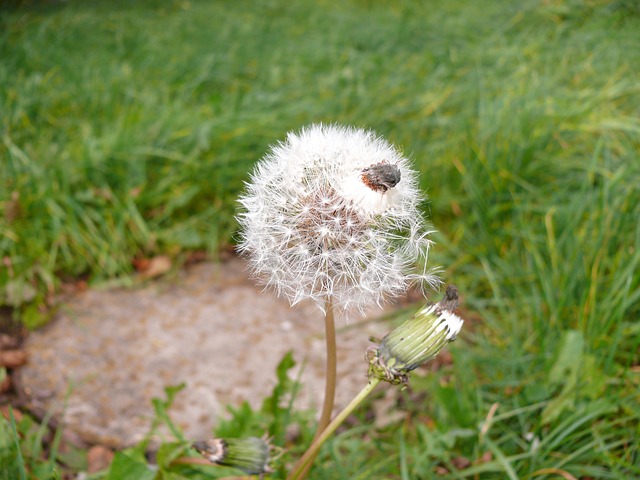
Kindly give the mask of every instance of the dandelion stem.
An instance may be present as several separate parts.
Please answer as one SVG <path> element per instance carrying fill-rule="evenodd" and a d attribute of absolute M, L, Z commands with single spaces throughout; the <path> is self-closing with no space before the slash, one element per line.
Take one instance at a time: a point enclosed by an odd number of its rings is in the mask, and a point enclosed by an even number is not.
<path fill-rule="evenodd" d="M 323 430 L 330 422 L 334 404 L 336 385 L 337 355 L 336 350 L 336 335 L 333 308 L 331 297 L 328 297 L 326 303 L 325 325 L 326 355 L 326 372 L 325 393 L 322 412 L 318 423 L 318 427 L 315 438 L 319 437 Z"/>
<path fill-rule="evenodd" d="M 374 389 L 381 380 L 376 377 L 372 377 L 367 384 L 333 420 L 322 432 L 319 437 L 315 439 L 309 448 L 297 463 L 287 480 L 302 480 L 307 471 L 311 466 L 321 447 L 324 443 L 353 411 Z"/>
<path fill-rule="evenodd" d="M 325 305 L 325 329 L 326 351 L 325 391 L 322 411 L 317 428 L 312 444 L 320 437 L 327 426 L 330 422 L 334 404 L 336 385 L 337 357 L 335 324 L 332 301 L 330 296 L 328 296 Z M 311 465 L 313 459 L 310 460 L 307 468 L 300 472 L 300 480 L 305 478 Z M 294 468 L 298 469 L 300 468 L 297 464 Z"/>

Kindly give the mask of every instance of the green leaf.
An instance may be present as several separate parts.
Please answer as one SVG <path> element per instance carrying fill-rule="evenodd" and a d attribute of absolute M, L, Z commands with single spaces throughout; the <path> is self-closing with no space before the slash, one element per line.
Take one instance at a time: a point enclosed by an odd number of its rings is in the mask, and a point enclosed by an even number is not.
<path fill-rule="evenodd" d="M 190 445 L 190 442 L 172 442 L 170 443 L 165 443 L 161 445 L 157 453 L 156 460 L 157 464 L 163 469 L 168 469 L 172 461 L 182 456 L 184 456 Z"/>
<path fill-rule="evenodd" d="M 574 330 L 567 330 L 563 335 L 560 346 L 560 350 L 555 362 L 549 374 L 549 381 L 554 384 L 565 384 L 569 378 L 574 378 L 583 356 L 584 346 L 584 338 L 582 333 Z"/>
<path fill-rule="evenodd" d="M 563 336 L 557 358 L 549 374 L 549 383 L 553 386 L 562 386 L 561 390 L 557 396 L 549 402 L 542 413 L 542 422 L 547 424 L 558 418 L 564 411 L 575 408 L 578 402 L 598 399 L 606 385 L 606 378 L 602 371 L 598 368 L 596 359 L 591 355 L 584 354 L 584 338 L 580 332 L 569 330 Z"/>
<path fill-rule="evenodd" d="M 447 413 L 450 419 L 450 427 L 456 426 L 474 427 L 476 421 L 474 417 L 474 410 L 465 397 L 455 388 L 451 386 L 438 386 L 434 391 L 434 395 L 437 397 L 439 406 L 443 408 Z"/>
<path fill-rule="evenodd" d="M 264 399 L 262 403 L 262 412 L 274 415 L 278 415 L 278 410 L 285 396 L 290 389 L 291 384 L 291 380 L 289 377 L 289 371 L 294 367 L 296 363 L 293 359 L 293 355 L 291 351 L 287 352 L 278 365 L 276 369 L 276 376 L 278 381 L 270 396 Z"/>
<path fill-rule="evenodd" d="M 258 426 L 263 423 L 263 418 L 259 412 L 255 412 L 251 407 L 248 402 L 244 401 L 239 407 L 235 408 L 231 406 L 227 406 L 227 411 L 231 414 L 231 418 L 227 420 L 221 419 L 218 424 L 215 431 L 217 436 L 222 438 L 229 437 L 241 437 L 253 435 L 260 432 L 253 432 L 260 427 Z"/>
<path fill-rule="evenodd" d="M 69 444 L 65 444 L 65 451 L 61 452 L 58 452 L 57 457 L 64 465 L 71 468 L 76 471 L 85 471 L 88 465 L 87 460 L 87 451 L 80 448 L 75 447 Z"/>
<path fill-rule="evenodd" d="M 117 452 L 115 455 L 106 480 L 153 480 L 156 476 L 156 471 L 151 469 L 147 464 L 146 460 L 141 452 L 133 450 Z"/>
<path fill-rule="evenodd" d="M 293 383 L 289 377 L 288 373 L 296 364 L 293 358 L 293 353 L 288 351 L 278 365 L 276 371 L 277 383 L 272 392 L 271 396 L 266 398 L 263 402 L 261 410 L 263 413 L 272 417 L 272 421 L 269 430 L 269 435 L 279 438 L 289 421 L 289 405 L 282 406 L 286 400 L 286 396 L 291 393 Z"/>
<path fill-rule="evenodd" d="M 33 330 L 38 328 L 46 324 L 51 319 L 52 313 L 46 306 L 37 301 L 24 306 L 21 312 L 21 320 L 28 329 Z"/>
<path fill-rule="evenodd" d="M 182 432 L 173 422 L 170 418 L 168 411 L 172 404 L 178 392 L 184 389 L 186 384 L 182 383 L 181 385 L 165 387 L 166 400 L 164 400 L 157 398 L 152 399 L 152 403 L 154 407 L 156 418 L 165 424 L 170 430 L 174 436 L 184 441 L 185 439 Z"/>
<path fill-rule="evenodd" d="M 0 474 L 5 475 L 0 478 L 27 480 L 27 475 L 24 461 L 20 444 L 20 438 L 16 428 L 16 424 L 12 408 L 9 406 L 9 422 L 6 421 L 2 415 L 0 415 Z"/>
<path fill-rule="evenodd" d="M 542 423 L 547 424 L 558 418 L 565 410 L 575 407 L 575 393 L 577 381 L 578 369 L 583 359 L 584 339 L 581 333 L 573 330 L 569 330 L 563 335 L 556 360 L 550 371 L 548 379 L 550 384 L 554 386 L 562 385 L 562 389 L 558 395 L 553 399 L 549 403 L 542 412 Z"/>
<path fill-rule="evenodd" d="M 275 439 L 275 443 L 281 442 L 285 431 L 290 421 L 291 404 L 295 394 L 296 382 L 290 379 L 288 373 L 296 364 L 293 358 L 292 352 L 288 352 L 279 363 L 276 371 L 277 383 L 270 396 L 264 399 L 260 411 L 254 411 L 247 401 L 235 408 L 228 405 L 227 410 L 232 414 L 229 420 L 220 420 L 216 429 L 216 435 L 223 438 L 228 437 L 262 436 L 266 431 Z"/>
<path fill-rule="evenodd" d="M 165 402 L 166 409 L 169 409 L 173 403 L 177 394 L 181 391 L 186 387 L 185 382 L 175 386 L 169 386 L 164 389 L 167 399 Z"/>
<path fill-rule="evenodd" d="M 196 248 L 204 246 L 204 241 L 203 237 L 195 226 L 184 225 L 179 228 L 177 228 L 159 237 L 168 244 L 175 244 L 185 248 Z"/>
<path fill-rule="evenodd" d="M 5 285 L 5 293 L 6 303 L 11 306 L 17 307 L 30 302 L 36 298 L 37 292 L 36 288 L 29 283 L 23 277 L 17 278 L 19 279 L 8 281 Z"/>
<path fill-rule="evenodd" d="M 510 460 L 504 452 L 493 442 L 489 438 L 485 438 L 485 442 L 490 450 L 494 455 L 498 464 L 502 467 L 502 472 L 511 480 L 517 480 L 519 478 L 514 469 L 514 466 Z"/>

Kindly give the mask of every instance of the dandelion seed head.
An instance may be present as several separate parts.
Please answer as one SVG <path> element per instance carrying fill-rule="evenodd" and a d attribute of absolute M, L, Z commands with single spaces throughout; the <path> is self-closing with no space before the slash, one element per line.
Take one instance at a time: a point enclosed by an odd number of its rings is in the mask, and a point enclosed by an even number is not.
<path fill-rule="evenodd" d="M 247 256 L 253 274 L 262 283 L 294 304 L 306 299 L 312 300 L 323 310 L 328 295 L 332 297 L 334 308 L 345 313 L 356 310 L 361 312 L 371 304 L 381 304 L 388 299 L 404 292 L 414 283 L 434 287 L 440 280 L 432 273 L 415 267 L 417 261 L 425 263 L 431 243 L 428 239 L 429 230 L 418 207 L 423 198 L 418 188 L 416 174 L 398 149 L 370 131 L 334 125 L 312 125 L 297 132 L 289 133 L 284 141 L 274 146 L 257 164 L 244 193 L 239 199 L 242 209 L 238 216 L 241 229 L 240 252 Z"/>

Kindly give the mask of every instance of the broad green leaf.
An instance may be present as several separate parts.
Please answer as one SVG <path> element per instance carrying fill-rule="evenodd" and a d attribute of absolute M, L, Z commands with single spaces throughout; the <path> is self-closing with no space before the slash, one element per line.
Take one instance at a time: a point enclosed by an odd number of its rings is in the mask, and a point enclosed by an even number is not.
<path fill-rule="evenodd" d="M 159 451 L 158 449 L 156 460 L 158 465 L 163 469 L 169 468 L 171 462 L 177 458 L 184 456 L 190 445 L 188 442 L 174 442 L 170 443 L 166 443 L 160 446 Z"/>
<path fill-rule="evenodd" d="M 130 451 L 122 451 L 116 453 L 112 463 L 106 480 L 154 480 L 157 472 L 148 466 L 145 458 L 140 452 Z"/>
<path fill-rule="evenodd" d="M 581 333 L 576 331 L 566 331 L 561 342 L 559 353 L 549 375 L 549 382 L 553 385 L 561 385 L 561 390 L 557 396 L 551 400 L 542 413 L 542 422 L 547 424 L 556 419 L 566 410 L 575 408 L 577 403 L 583 400 L 590 401 L 598 398 L 606 385 L 606 380 L 604 374 L 597 366 L 596 360 L 593 356 L 584 354 L 584 339 Z"/>
<path fill-rule="evenodd" d="M 584 348 L 584 338 L 582 333 L 574 330 L 569 330 L 564 333 L 561 342 L 558 356 L 549 374 L 549 381 L 555 384 L 565 384 L 568 377 L 574 377 L 577 370 L 582 360 Z"/>
<path fill-rule="evenodd" d="M 166 400 L 164 400 L 157 398 L 152 399 L 152 403 L 154 407 L 155 413 L 157 418 L 167 425 L 173 435 L 179 439 L 184 440 L 184 436 L 182 432 L 172 421 L 168 413 L 168 410 L 171 406 L 178 392 L 185 388 L 185 383 L 179 384 L 181 385 L 165 387 Z"/>

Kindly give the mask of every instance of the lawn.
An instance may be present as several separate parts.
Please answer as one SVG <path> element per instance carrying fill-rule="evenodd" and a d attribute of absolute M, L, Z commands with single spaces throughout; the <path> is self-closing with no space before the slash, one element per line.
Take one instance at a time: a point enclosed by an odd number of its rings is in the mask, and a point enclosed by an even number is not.
<path fill-rule="evenodd" d="M 424 207 L 438 232 L 430 261 L 443 267 L 442 279 L 460 286 L 467 323 L 460 339 L 450 347 L 453 364 L 415 379 L 402 407 L 406 413 L 402 422 L 377 430 L 363 423 L 343 433 L 324 449 L 311 478 L 342 478 L 621 479 L 640 477 L 640 124 L 640 9 L 633 0 L 372 1 L 78 1 L 21 3 L 0 9 L 0 305 L 31 328 L 46 322 L 55 294 L 64 283 L 86 278 L 90 285 L 135 283 L 135 260 L 168 254 L 178 265 L 194 252 L 207 251 L 212 258 L 235 242 L 237 198 L 253 164 L 288 131 L 313 122 L 335 122 L 370 128 L 402 147 L 414 162 L 430 200 Z"/>

